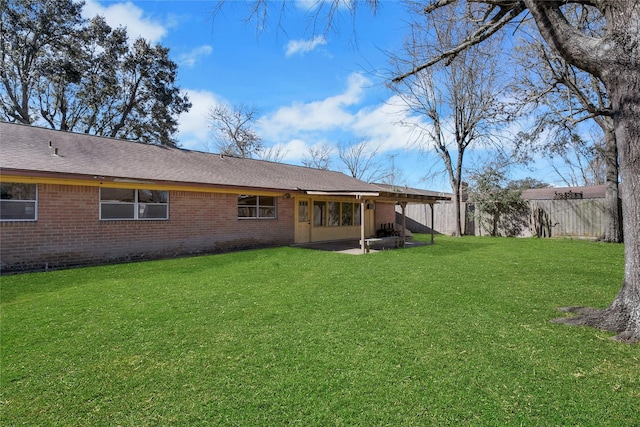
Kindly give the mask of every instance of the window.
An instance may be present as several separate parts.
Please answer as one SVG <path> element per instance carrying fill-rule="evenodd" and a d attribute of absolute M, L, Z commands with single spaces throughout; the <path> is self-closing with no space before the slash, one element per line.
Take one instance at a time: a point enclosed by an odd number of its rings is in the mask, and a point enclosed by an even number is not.
<path fill-rule="evenodd" d="M 313 208 L 314 209 L 313 214 L 313 226 L 322 226 L 326 225 L 326 202 L 320 201 L 314 201 Z"/>
<path fill-rule="evenodd" d="M 299 201 L 298 208 L 298 222 L 308 222 L 309 220 L 309 206 L 308 201 Z"/>
<path fill-rule="evenodd" d="M 8 183 L 0 183 L 0 220 L 5 221 L 37 221 L 37 184 Z"/>
<path fill-rule="evenodd" d="M 359 203 L 355 203 L 354 206 L 354 225 L 359 226 L 361 225 L 361 204 Z"/>
<path fill-rule="evenodd" d="M 338 202 L 329 202 L 328 205 L 328 225 L 331 226 L 339 226 L 340 224 L 340 203 Z"/>
<path fill-rule="evenodd" d="M 240 195 L 238 198 L 238 218 L 252 218 L 271 219 L 276 218 L 276 198 L 271 196 L 262 196 Z"/>
<path fill-rule="evenodd" d="M 100 220 L 164 220 L 168 219 L 168 191 L 107 188 L 100 188 Z"/>
<path fill-rule="evenodd" d="M 328 226 L 361 226 L 361 207 L 360 203 L 313 201 L 313 224 L 315 227 Z"/>
<path fill-rule="evenodd" d="M 342 216 L 341 225 L 346 226 L 350 226 L 354 224 L 353 211 L 353 203 L 342 203 Z"/>

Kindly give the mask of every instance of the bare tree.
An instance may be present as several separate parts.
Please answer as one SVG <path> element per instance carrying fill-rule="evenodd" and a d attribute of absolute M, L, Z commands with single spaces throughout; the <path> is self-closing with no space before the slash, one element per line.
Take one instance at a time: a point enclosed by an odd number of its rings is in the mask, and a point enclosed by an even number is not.
<path fill-rule="evenodd" d="M 502 115 L 497 60 L 490 47 L 472 47 L 452 60 L 447 66 L 435 66 L 421 70 L 397 82 L 392 87 L 405 103 L 408 111 L 427 120 L 427 126 L 421 126 L 418 133 L 426 149 L 434 149 L 441 159 L 448 176 L 453 193 L 457 220 L 454 235 L 462 236 L 461 203 L 465 153 L 475 144 L 488 143 Z M 413 38 L 408 43 L 407 53 L 409 63 L 422 62 L 425 53 L 424 49 L 426 32 L 422 22 L 415 23 Z M 461 33 L 458 24 L 444 19 L 440 26 L 433 28 L 433 33 L 443 45 L 453 45 L 459 42 L 456 37 Z M 396 66 L 401 70 L 408 62 L 395 57 Z M 412 122 L 411 126 L 419 126 Z"/>
<path fill-rule="evenodd" d="M 387 174 L 383 168 L 380 159 L 376 156 L 378 155 L 379 147 L 372 149 L 370 147 L 370 141 L 363 139 L 350 144 L 344 143 L 339 144 L 338 151 L 338 155 L 352 177 L 369 182 L 378 182 L 383 180 Z"/>
<path fill-rule="evenodd" d="M 257 155 L 262 149 L 262 139 L 255 131 L 252 126 L 257 122 L 258 112 L 254 106 L 240 105 L 234 107 L 230 107 L 223 104 L 218 104 L 210 109 L 208 116 L 213 133 L 214 139 L 221 154 L 245 158 L 251 158 Z"/>
<path fill-rule="evenodd" d="M 395 152 L 387 155 L 386 156 L 387 159 L 388 157 L 389 165 L 380 181 L 381 183 L 386 184 L 393 186 L 401 186 L 406 181 L 406 177 L 403 170 L 400 169 L 396 164 L 396 160 L 400 153 Z"/>
<path fill-rule="evenodd" d="M 263 147 L 258 154 L 258 158 L 262 160 L 274 162 L 278 163 L 283 161 L 287 153 L 282 145 L 274 145 L 276 146 Z"/>
<path fill-rule="evenodd" d="M 541 135 L 550 135 L 549 129 L 554 129 L 557 137 L 542 143 L 538 148 L 545 153 L 559 156 L 573 171 L 578 170 L 588 175 L 581 180 L 586 184 L 606 184 L 605 205 L 605 214 L 601 241 L 614 242 L 622 242 L 622 222 L 619 199 L 618 172 L 618 154 L 609 96 L 603 83 L 600 79 L 571 65 L 557 53 L 550 50 L 535 32 L 516 48 L 521 71 L 516 79 L 515 94 L 520 100 L 520 104 L 532 106 L 537 110 L 537 129 L 544 130 Z M 566 12 L 571 22 L 591 36 L 600 37 L 603 32 L 603 17 L 593 13 L 582 7 L 571 5 Z M 573 135 L 584 121 L 594 121 L 600 129 L 602 136 L 591 137 L 591 144 L 587 143 L 582 135 Z M 591 177 L 600 170 L 604 171 L 602 182 Z M 567 146 L 556 142 L 570 142 Z M 576 169 L 576 162 L 583 167 Z M 585 164 L 579 164 L 584 160 Z"/>
<path fill-rule="evenodd" d="M 564 140 L 556 145 L 551 146 L 543 155 L 548 159 L 549 163 L 560 179 L 568 186 L 577 186 L 604 185 L 606 173 L 602 142 L 597 142 L 585 141 L 579 134 L 572 134 L 567 136 Z"/>
<path fill-rule="evenodd" d="M 332 150 L 331 147 L 326 144 L 322 144 L 321 146 L 315 147 L 310 147 L 308 154 L 304 156 L 302 162 L 304 166 L 312 168 L 319 169 L 328 170 L 330 166 L 331 162 L 330 158 Z"/>

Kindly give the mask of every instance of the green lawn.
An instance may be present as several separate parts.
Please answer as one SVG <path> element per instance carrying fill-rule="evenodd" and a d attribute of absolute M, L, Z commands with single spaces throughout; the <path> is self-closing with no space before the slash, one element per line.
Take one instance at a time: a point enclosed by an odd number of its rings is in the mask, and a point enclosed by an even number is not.
<path fill-rule="evenodd" d="M 436 245 L 355 256 L 288 247 L 181 259 L 1 277 L 1 426 L 146 426 L 150 425 L 311 426 L 537 425 L 640 426 L 640 347 L 618 343 L 606 332 L 551 323 L 558 307 L 576 305 L 603 307 L 610 303 L 622 284 L 623 245 L 561 240 L 470 238 L 457 239 L 437 236 Z"/>

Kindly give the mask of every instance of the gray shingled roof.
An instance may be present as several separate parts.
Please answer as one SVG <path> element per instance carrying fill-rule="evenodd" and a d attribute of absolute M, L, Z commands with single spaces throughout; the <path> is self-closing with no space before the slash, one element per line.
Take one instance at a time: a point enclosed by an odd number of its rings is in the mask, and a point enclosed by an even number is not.
<path fill-rule="evenodd" d="M 112 179 L 125 179 L 193 184 L 204 184 L 234 187 L 248 187 L 289 191 L 299 190 L 333 192 L 377 192 L 377 187 L 338 172 L 322 170 L 257 160 L 236 158 L 214 154 L 144 144 L 109 138 L 53 130 L 30 126 L 0 122 L 0 167 L 5 174 L 13 170 L 53 173 L 65 176 L 72 175 L 96 176 Z M 58 154 L 54 155 L 54 147 Z"/>

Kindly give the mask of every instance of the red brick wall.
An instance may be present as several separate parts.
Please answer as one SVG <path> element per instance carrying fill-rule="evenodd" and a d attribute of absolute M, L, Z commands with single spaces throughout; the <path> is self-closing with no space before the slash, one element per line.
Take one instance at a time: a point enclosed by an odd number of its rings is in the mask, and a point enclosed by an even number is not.
<path fill-rule="evenodd" d="M 237 195 L 229 194 L 169 191 L 169 220 L 147 221 L 99 221 L 99 188 L 93 187 L 41 184 L 38 187 L 38 222 L 0 222 L 0 267 L 5 271 L 28 270 L 125 261 L 139 259 L 151 259 L 255 247 L 291 244 L 294 240 L 293 199 L 278 198 L 277 205 L 278 212 L 277 219 L 237 219 Z"/>
<path fill-rule="evenodd" d="M 378 202 L 376 205 L 375 218 L 376 216 L 376 230 L 380 229 L 383 224 L 390 224 L 388 223 L 396 224 L 395 204 L 391 203 L 382 203 Z"/>

